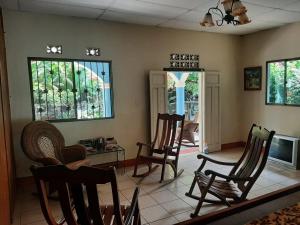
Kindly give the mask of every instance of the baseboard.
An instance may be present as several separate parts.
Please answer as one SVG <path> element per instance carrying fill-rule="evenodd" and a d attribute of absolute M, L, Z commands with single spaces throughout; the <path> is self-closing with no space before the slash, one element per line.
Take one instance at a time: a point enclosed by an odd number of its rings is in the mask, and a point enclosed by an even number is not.
<path fill-rule="evenodd" d="M 235 142 L 223 144 L 221 146 L 221 150 L 233 149 L 234 148 L 245 147 L 246 143 L 242 141 L 238 141 L 240 142 Z"/>
<path fill-rule="evenodd" d="M 17 187 L 24 187 L 34 184 L 34 180 L 33 176 L 27 176 L 29 177 L 25 177 L 17 178 L 16 181 Z"/>

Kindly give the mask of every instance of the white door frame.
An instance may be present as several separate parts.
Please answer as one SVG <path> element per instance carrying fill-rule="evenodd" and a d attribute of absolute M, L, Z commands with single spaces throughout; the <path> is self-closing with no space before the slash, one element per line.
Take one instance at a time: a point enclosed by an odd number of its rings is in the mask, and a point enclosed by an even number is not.
<path fill-rule="evenodd" d="M 217 113 L 218 113 L 217 117 L 215 117 L 214 121 L 218 120 L 218 130 L 213 132 L 213 134 L 217 134 L 217 137 L 216 135 L 212 135 L 212 137 L 209 137 L 213 139 L 212 143 L 207 143 L 208 145 L 208 150 L 209 152 L 220 151 L 221 149 L 221 98 L 220 93 L 221 89 L 220 80 L 220 75 L 219 71 L 213 70 L 208 70 L 207 72 L 206 70 L 205 83 L 205 89 L 208 87 L 213 88 L 211 89 L 218 88 L 218 96 L 217 94 L 218 101 L 217 105 L 218 103 L 217 109 L 218 109 Z M 207 141 L 209 133 L 208 135 L 207 133 L 203 139 Z M 211 106 L 213 107 L 213 104 L 217 104 L 215 102 L 211 102 Z M 205 117 L 205 123 L 207 123 L 208 117 Z"/>

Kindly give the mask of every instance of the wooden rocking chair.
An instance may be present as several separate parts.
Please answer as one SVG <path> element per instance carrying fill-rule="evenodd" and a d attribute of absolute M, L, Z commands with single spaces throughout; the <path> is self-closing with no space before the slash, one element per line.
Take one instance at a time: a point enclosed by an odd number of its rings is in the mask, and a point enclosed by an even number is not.
<path fill-rule="evenodd" d="M 195 176 L 189 191 L 185 195 L 199 201 L 194 213 L 191 214 L 191 218 L 197 216 L 202 206 L 203 202 L 212 203 L 222 203 L 230 207 L 232 203 L 238 203 L 245 200 L 250 190 L 265 167 L 272 139 L 275 133 L 274 131 L 269 132 L 269 131 L 253 124 L 248 136 L 248 137 L 244 152 L 238 162 L 234 163 L 217 161 L 201 154 L 196 157 L 203 160 L 197 171 L 195 171 Z M 224 166 L 234 166 L 228 176 L 212 170 L 208 170 L 202 171 L 207 161 Z M 196 196 L 192 194 L 196 183 L 198 184 L 200 190 L 201 196 Z M 208 193 L 220 199 L 219 201 L 205 198 Z"/>
<path fill-rule="evenodd" d="M 118 193 L 118 189 L 115 169 L 111 167 L 105 169 L 101 169 L 94 167 L 83 166 L 76 170 L 72 170 L 63 165 L 59 165 L 55 166 L 39 167 L 32 166 L 31 168 L 38 190 L 42 211 L 46 220 L 49 225 L 61 225 L 65 224 L 72 225 L 141 225 L 141 221 L 138 203 L 138 197 L 139 189 L 136 187 L 130 206 L 126 206 L 120 205 L 120 201 Z M 50 182 L 54 184 L 59 194 L 60 205 L 64 216 L 60 221 L 56 222 L 50 208 L 46 193 L 45 182 Z M 99 205 L 97 184 L 105 184 L 111 182 L 113 202 L 113 205 Z"/>
<path fill-rule="evenodd" d="M 162 182 L 164 179 L 165 168 L 167 164 L 170 165 L 174 172 L 174 178 L 176 178 L 182 174 L 183 170 L 178 171 L 178 161 L 182 138 L 182 133 L 184 124 L 184 120 L 185 116 L 175 114 L 171 115 L 167 114 L 158 114 L 157 120 L 156 133 L 153 141 L 150 145 L 138 142 L 137 144 L 139 148 L 136 159 L 133 177 L 144 177 L 148 175 L 155 170 L 158 166 L 152 168 L 152 163 L 162 164 L 162 169 L 160 182 Z M 143 174 L 137 175 L 137 169 L 139 164 L 148 164 L 149 171 Z M 178 141 L 177 146 L 174 146 L 177 128 L 177 124 L 180 124 L 180 130 L 178 135 L 179 137 Z M 141 151 L 144 146 L 149 150 L 149 155 L 141 155 Z M 163 157 L 158 156 L 153 154 L 163 155 Z M 163 124 L 161 130 L 160 126 L 161 122 Z"/>

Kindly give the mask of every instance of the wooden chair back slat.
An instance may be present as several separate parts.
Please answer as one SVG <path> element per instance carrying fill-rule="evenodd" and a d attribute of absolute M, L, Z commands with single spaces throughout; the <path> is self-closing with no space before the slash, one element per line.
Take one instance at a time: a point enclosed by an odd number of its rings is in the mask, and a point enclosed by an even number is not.
<path fill-rule="evenodd" d="M 40 193 L 40 203 L 42 211 L 48 224 L 55 225 L 59 225 L 55 220 L 52 213 L 51 209 L 49 206 L 48 198 L 47 195 L 47 191 L 46 184 L 44 181 L 40 180 L 36 180 L 37 184 L 38 182 L 37 189 L 38 193 Z"/>
<path fill-rule="evenodd" d="M 166 147 L 167 146 L 171 145 L 171 139 L 170 141 L 171 134 L 172 134 L 174 130 L 173 129 L 173 125 L 172 127 L 173 123 L 173 122 L 174 121 L 170 120 L 166 123 L 168 124 L 167 133 L 165 143 Z M 176 131 L 176 128 L 175 129 Z"/>
<path fill-rule="evenodd" d="M 78 221 L 80 225 L 81 224 L 92 225 L 87 207 L 85 203 L 82 186 L 81 184 L 71 184 L 71 190 L 74 203 L 76 212 L 78 217 Z"/>
<path fill-rule="evenodd" d="M 177 124 L 180 123 L 180 127 L 181 127 L 179 136 L 180 134 L 182 137 L 182 128 L 184 124 L 184 115 L 182 116 L 174 114 L 173 115 L 167 114 L 158 114 L 157 120 L 157 124 L 155 137 L 153 141 L 153 146 L 158 146 L 158 149 L 162 151 L 165 146 L 169 146 L 173 147 L 175 141 L 177 129 Z M 162 124 L 162 129 L 160 129 L 160 124 Z M 160 143 L 155 143 L 158 141 Z"/>
<path fill-rule="evenodd" d="M 240 166 L 244 161 L 246 156 L 247 156 L 250 149 L 251 142 L 252 136 L 252 132 L 253 128 L 257 125 L 255 124 L 253 124 L 249 132 L 247 140 L 245 147 L 245 149 L 241 157 L 233 168 L 229 174 L 231 176 L 233 176 L 239 168 Z"/>
<path fill-rule="evenodd" d="M 48 224 L 54 225 L 58 225 L 53 218 L 49 206 L 45 189 L 45 182 L 53 182 L 59 194 L 59 200 L 63 214 L 68 225 L 100 225 L 109 224 L 111 215 L 113 215 L 115 224 L 122 225 L 124 224 L 121 214 L 121 210 L 116 177 L 116 173 L 114 168 L 102 169 L 91 167 L 81 167 L 76 170 L 70 170 L 62 164 L 57 166 L 39 167 L 40 168 L 32 167 L 31 170 L 35 179 L 40 195 L 42 209 Z M 100 211 L 99 199 L 98 198 L 97 184 L 105 184 L 110 183 L 112 187 L 112 191 L 114 206 L 105 209 L 105 217 L 103 212 Z M 73 204 L 75 207 L 77 219 L 75 219 Z M 87 196 L 85 196 L 83 191 L 85 186 Z M 86 205 L 86 198 L 88 205 Z"/>
<path fill-rule="evenodd" d="M 89 206 L 89 211 L 92 219 L 93 221 L 93 225 L 104 225 L 102 218 L 103 217 L 100 209 L 99 201 L 95 201 L 95 199 L 99 199 L 98 198 L 97 186 L 93 184 L 87 184 L 86 186 L 88 201 L 90 208 Z"/>
<path fill-rule="evenodd" d="M 230 174 L 238 178 L 247 178 L 252 177 L 252 181 L 242 181 L 238 182 L 238 186 L 241 191 L 247 193 L 255 182 L 265 166 L 267 159 L 270 146 L 273 137 L 275 132 L 273 131 L 270 132 L 267 130 L 257 126 L 254 124 L 251 129 L 248 138 L 246 145 L 244 154 L 243 155 L 237 164 L 233 169 Z"/>
<path fill-rule="evenodd" d="M 251 155 L 249 153 L 249 157 L 247 160 L 247 166 L 244 168 L 245 169 L 240 171 L 240 176 L 238 177 L 247 177 L 251 176 L 251 175 L 255 169 L 258 165 L 262 151 L 263 147 L 264 140 L 262 140 L 258 139 L 257 141 L 256 139 L 256 144 L 252 147 L 254 148 Z"/>
<path fill-rule="evenodd" d="M 172 124 L 170 124 L 172 127 L 172 133 L 170 143 L 170 144 L 168 145 L 173 146 L 175 141 L 177 131 L 176 127 L 177 128 L 178 121 L 174 120 Z M 185 124 L 180 124 L 180 125 L 182 128 L 183 131 L 183 125 Z M 179 136 L 181 134 L 182 137 L 182 132 L 180 128 L 180 132 Z M 178 139 L 180 140 L 183 138 Z M 183 121 L 182 123 L 184 123 Z"/>
<path fill-rule="evenodd" d="M 65 183 L 58 182 L 55 187 L 56 187 L 57 190 L 60 197 L 59 198 L 60 203 L 63 214 L 68 225 L 78 225 L 78 224 L 72 211 L 72 206 L 70 200 L 70 195 L 67 184 Z M 90 223 L 87 223 L 87 225 L 90 225 Z M 82 222 L 81 224 L 83 224 Z"/>
<path fill-rule="evenodd" d="M 115 175 L 111 180 L 111 184 L 113 199 L 114 205 L 113 210 L 114 208 L 114 213 L 117 225 L 118 224 L 123 224 L 122 218 L 121 216 L 121 212 L 120 201 L 118 191 L 118 189 L 116 177 Z"/>
<path fill-rule="evenodd" d="M 168 125 L 168 129 L 169 128 L 169 124 L 167 120 L 163 120 L 163 126 L 162 130 L 161 135 L 160 143 L 158 148 L 161 149 L 162 149 L 165 144 L 166 140 L 167 140 L 166 136 L 166 132 L 169 132 L 169 129 L 168 130 L 167 127 Z"/>

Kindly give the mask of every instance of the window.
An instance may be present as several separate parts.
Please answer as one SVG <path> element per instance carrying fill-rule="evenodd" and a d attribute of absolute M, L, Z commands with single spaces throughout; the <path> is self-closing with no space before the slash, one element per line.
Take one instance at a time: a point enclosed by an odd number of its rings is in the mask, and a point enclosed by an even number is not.
<path fill-rule="evenodd" d="M 113 118 L 113 113 L 111 67 L 111 62 L 107 61 L 95 61 L 54 59 L 34 58 L 28 58 L 31 88 L 33 115 L 33 120 L 64 121 L 85 120 L 96 119 Z"/>
<path fill-rule="evenodd" d="M 300 106 L 300 59 L 288 59 L 286 60 L 271 61 L 267 62 L 267 86 L 266 103 L 268 104 L 283 105 Z"/>

